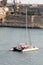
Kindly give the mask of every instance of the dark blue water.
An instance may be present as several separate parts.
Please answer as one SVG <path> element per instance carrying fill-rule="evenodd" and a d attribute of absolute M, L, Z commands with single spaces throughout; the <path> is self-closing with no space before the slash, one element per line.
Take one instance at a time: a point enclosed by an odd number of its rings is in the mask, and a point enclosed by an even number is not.
<path fill-rule="evenodd" d="M 26 29 L 20 28 L 0 28 L 0 65 L 43 65 L 43 29 L 28 29 L 27 32 L 28 32 L 27 35 L 28 33 L 27 39 L 26 41 Z M 28 44 L 32 44 L 31 45 L 39 47 L 39 50 L 37 51 L 28 52 L 24 52 L 22 53 L 9 51 L 10 48 L 15 45 L 26 42 L 27 40 L 28 42 Z"/>

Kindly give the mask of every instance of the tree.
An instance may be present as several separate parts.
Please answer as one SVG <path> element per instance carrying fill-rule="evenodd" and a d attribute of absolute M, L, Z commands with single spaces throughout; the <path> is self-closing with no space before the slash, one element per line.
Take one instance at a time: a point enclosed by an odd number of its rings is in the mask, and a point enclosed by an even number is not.
<path fill-rule="evenodd" d="M 1 3 L 3 6 L 6 6 L 7 2 L 7 0 L 2 0 Z"/>

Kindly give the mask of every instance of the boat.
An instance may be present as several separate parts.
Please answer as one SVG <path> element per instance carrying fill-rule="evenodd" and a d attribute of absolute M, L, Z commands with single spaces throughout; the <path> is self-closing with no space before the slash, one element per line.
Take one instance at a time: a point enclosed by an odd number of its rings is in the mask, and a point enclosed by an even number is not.
<path fill-rule="evenodd" d="M 37 47 L 33 47 L 29 45 L 26 44 L 22 45 L 24 44 L 16 46 L 15 46 L 10 49 L 10 51 L 22 52 L 30 51 L 34 51 L 40 49 Z"/>
<path fill-rule="evenodd" d="M 34 46 L 34 47 L 30 45 L 29 46 L 28 44 L 28 40 L 27 36 L 28 38 L 27 27 L 27 7 L 26 9 L 26 43 L 22 43 L 19 45 L 15 46 L 10 49 L 12 51 L 24 52 L 29 51 L 34 51 L 39 49 L 39 48 Z M 30 40 L 30 44 L 31 44 L 31 38 Z"/>

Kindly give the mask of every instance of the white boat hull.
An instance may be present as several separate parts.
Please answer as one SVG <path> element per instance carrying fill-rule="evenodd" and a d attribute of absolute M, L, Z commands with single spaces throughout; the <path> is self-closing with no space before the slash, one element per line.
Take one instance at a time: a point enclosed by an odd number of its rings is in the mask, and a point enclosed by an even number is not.
<path fill-rule="evenodd" d="M 40 49 L 38 48 L 30 48 L 28 49 L 21 50 L 24 52 L 29 51 L 34 51 Z"/>
<path fill-rule="evenodd" d="M 34 51 L 39 50 L 39 48 L 35 47 L 29 47 L 31 48 L 23 49 L 22 52 Z M 11 48 L 10 51 L 13 51 L 15 49 Z"/>

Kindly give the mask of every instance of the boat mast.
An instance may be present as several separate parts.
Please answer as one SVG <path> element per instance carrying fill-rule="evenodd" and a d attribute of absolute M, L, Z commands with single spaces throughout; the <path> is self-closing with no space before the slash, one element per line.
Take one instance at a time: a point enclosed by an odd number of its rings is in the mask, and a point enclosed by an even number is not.
<path fill-rule="evenodd" d="M 28 34 L 27 25 L 28 27 L 27 18 L 27 6 L 26 8 L 26 43 L 28 43 Z M 30 42 L 29 42 L 31 46 L 31 42 L 30 31 L 29 33 L 29 38 Z"/>
<path fill-rule="evenodd" d="M 28 43 L 28 36 L 27 25 L 27 6 L 26 8 L 26 43 Z"/>

